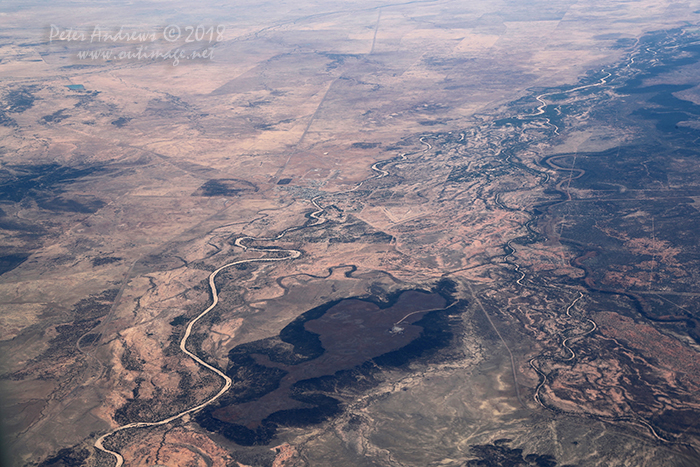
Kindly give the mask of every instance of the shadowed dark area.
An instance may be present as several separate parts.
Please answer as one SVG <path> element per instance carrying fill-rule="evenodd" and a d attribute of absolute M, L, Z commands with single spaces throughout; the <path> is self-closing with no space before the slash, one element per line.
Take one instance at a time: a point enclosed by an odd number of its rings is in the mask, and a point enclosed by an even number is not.
<path fill-rule="evenodd" d="M 79 167 L 70 167 L 52 163 L 37 165 L 6 165 L 0 172 L 0 201 L 18 202 L 29 197 L 45 198 L 48 194 L 55 194 L 63 192 L 66 185 L 77 181 L 82 178 L 97 174 L 101 175 L 106 172 L 103 166 Z"/>
<path fill-rule="evenodd" d="M 208 181 L 192 194 L 192 196 L 203 196 L 207 197 L 216 196 L 234 196 L 242 192 L 258 192 L 258 187 L 248 181 L 236 179 L 213 179 Z"/>
<path fill-rule="evenodd" d="M 26 261 L 26 260 L 30 255 L 27 253 L 17 253 L 8 255 L 0 256 L 0 275 L 10 271 L 14 269 Z"/>
<path fill-rule="evenodd" d="M 451 284 L 443 283 L 433 292 L 413 290 L 403 291 L 390 297 L 387 303 L 381 303 L 375 298 L 352 298 L 330 302 L 306 312 L 283 329 L 278 336 L 237 346 L 229 352 L 230 365 L 227 373 L 233 380 L 233 388 L 222 399 L 218 408 L 206 409 L 196 419 L 205 429 L 218 432 L 241 445 L 268 444 L 279 425 L 304 426 L 318 423 L 342 411 L 340 401 L 326 394 L 335 388 L 355 386 L 359 389 L 366 389 L 374 385 L 374 373 L 381 367 L 400 367 L 431 350 L 448 345 L 451 336 L 445 316 L 450 298 Z"/>

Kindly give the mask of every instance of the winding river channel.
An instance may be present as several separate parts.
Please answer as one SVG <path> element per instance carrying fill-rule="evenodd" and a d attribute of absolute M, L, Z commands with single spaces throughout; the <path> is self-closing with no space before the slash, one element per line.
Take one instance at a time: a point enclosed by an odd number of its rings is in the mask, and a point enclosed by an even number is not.
<path fill-rule="evenodd" d="M 209 275 L 209 285 L 213 299 L 212 304 L 196 317 L 189 322 L 184 335 L 180 342 L 180 350 L 201 365 L 215 373 L 224 380 L 224 384 L 217 394 L 206 401 L 198 405 L 172 416 L 157 422 L 136 422 L 121 426 L 103 435 L 93 445 L 98 449 L 115 457 L 116 461 L 116 467 L 122 467 L 124 460 L 120 453 L 104 447 L 104 441 L 109 437 L 118 432 L 133 428 L 144 428 L 164 425 L 190 414 L 196 412 L 213 403 L 231 388 L 232 380 L 224 372 L 209 364 L 187 349 L 187 342 L 195 324 L 215 308 L 219 302 L 218 292 L 215 282 L 215 278 L 221 271 L 240 264 L 284 261 L 300 257 L 302 253 L 297 250 L 285 249 L 258 249 L 244 247 L 240 241 L 249 237 L 242 237 L 236 240 L 236 245 L 250 250 L 272 252 L 284 252 L 288 256 L 280 258 L 259 258 L 236 261 L 223 265 Z"/>
<path fill-rule="evenodd" d="M 309 201 L 316 210 L 308 215 L 313 222 L 298 226 L 290 227 L 274 237 L 260 238 L 245 236 L 237 238 L 234 244 L 245 251 L 257 251 L 267 253 L 276 253 L 276 256 L 239 260 L 224 264 L 210 274 L 208 280 L 212 298 L 212 303 L 196 317 L 189 321 L 179 345 L 181 351 L 198 364 L 220 377 L 223 383 L 218 392 L 208 399 L 193 407 L 159 421 L 151 422 L 136 422 L 122 425 L 99 437 L 94 444 L 95 448 L 113 457 L 116 461 L 116 467 L 120 467 L 125 463 L 121 453 L 105 447 L 105 443 L 112 435 L 130 429 L 154 427 L 165 425 L 201 410 L 219 400 L 232 387 L 232 380 L 220 369 L 209 364 L 188 349 L 188 341 L 196 324 L 214 309 L 219 304 L 219 298 L 216 280 L 219 273 L 234 266 L 251 263 L 270 263 L 295 260 L 303 255 L 299 250 L 280 248 L 256 248 L 250 244 L 258 241 L 272 242 L 282 239 L 287 233 L 317 226 L 325 223 L 326 219 L 322 216 L 326 209 L 320 202 L 324 198 L 350 193 L 356 191 L 369 180 L 387 177 L 389 173 L 386 169 L 390 164 L 407 160 L 406 154 L 400 154 L 392 158 L 374 163 L 371 167 L 373 175 L 357 183 L 349 190 L 318 195 Z M 561 344 L 566 353 L 566 358 L 547 357 L 540 355 L 529 360 L 530 367 L 539 375 L 540 380 L 534 394 L 535 401 L 541 406 L 547 408 L 540 398 L 540 391 L 547 382 L 548 377 L 537 364 L 538 359 L 556 359 L 562 361 L 575 360 L 576 354 L 569 344 L 575 339 L 579 339 L 597 330 L 597 324 L 588 318 L 588 329 L 563 340 Z M 603 86 L 612 75 L 608 73 L 595 83 L 566 90 L 540 94 L 535 97 L 539 104 L 534 113 L 518 117 L 520 119 L 542 116 L 553 129 L 555 134 L 559 135 L 559 128 L 546 117 L 547 102 L 545 98 L 551 95 L 564 94 L 599 86 Z M 572 180 L 581 177 L 585 171 L 574 167 L 576 162 L 575 154 L 570 168 L 558 165 L 559 159 L 566 156 L 558 155 L 543 160 L 551 169 L 568 172 L 568 177 L 558 183 L 556 188 L 563 196 L 562 203 L 570 201 L 569 186 Z M 505 263 L 511 265 L 520 276 L 515 282 L 518 286 L 525 287 L 526 274 L 519 266 L 514 258 L 516 250 L 511 239 L 503 247 L 506 253 L 503 257 Z M 517 397 L 523 405 L 517 379 L 515 359 L 506 343 L 473 290 L 470 291 L 498 334 L 509 353 Z M 427 142 L 428 135 L 421 135 L 418 141 L 425 147 L 419 156 L 432 149 L 432 145 Z M 572 318 L 571 311 L 579 300 L 583 298 L 583 293 L 578 292 L 578 296 L 572 301 L 566 310 L 567 317 Z M 530 227 L 538 216 L 534 214 L 526 226 L 529 232 L 527 236 L 538 235 Z M 503 209 L 513 210 L 502 203 L 499 192 L 495 197 L 496 204 Z M 549 182 L 549 174 L 542 170 L 538 175 L 544 179 L 540 183 Z M 413 313 L 408 314 L 394 324 L 394 329 L 399 331 L 399 325 Z M 521 164 L 511 161 L 509 154 L 504 163 L 526 168 Z M 463 141 L 465 135 L 461 134 L 459 142 Z"/>
<path fill-rule="evenodd" d="M 371 166 L 373 175 L 357 183 L 353 188 L 340 192 L 327 193 L 315 197 L 310 201 L 317 210 L 308 215 L 315 223 L 291 227 L 283 231 L 275 237 L 260 238 L 245 236 L 237 238 L 234 244 L 246 251 L 254 251 L 284 253 L 285 257 L 255 258 L 236 261 L 225 264 L 214 271 L 209 276 L 208 281 L 213 303 L 189 322 L 179 345 L 182 352 L 199 364 L 220 377 L 224 384 L 216 394 L 207 400 L 186 410 L 159 421 L 153 422 L 136 422 L 122 425 L 99 437 L 94 444 L 95 448 L 115 458 L 116 462 L 115 467 L 121 467 L 124 463 L 124 458 L 120 453 L 104 446 L 105 441 L 114 434 L 130 429 L 156 427 L 168 424 L 185 416 L 197 412 L 214 403 L 220 398 L 231 388 L 232 380 L 221 370 L 207 363 L 187 348 L 187 343 L 195 325 L 218 305 L 219 301 L 218 291 L 215 280 L 219 273 L 227 269 L 241 264 L 282 262 L 298 258 L 303 254 L 298 250 L 279 248 L 256 248 L 245 244 L 250 241 L 278 241 L 290 232 L 317 226 L 326 222 L 326 218 L 320 217 L 326 210 L 319 202 L 321 198 L 345 194 L 358 190 L 367 181 L 388 176 L 389 172 L 383 168 L 392 163 L 406 160 L 406 154 L 400 154 L 393 158 L 377 162 Z M 433 147 L 424 141 L 422 136 L 419 141 L 427 147 L 422 152 L 429 151 Z M 409 316 L 405 316 L 397 325 Z"/>

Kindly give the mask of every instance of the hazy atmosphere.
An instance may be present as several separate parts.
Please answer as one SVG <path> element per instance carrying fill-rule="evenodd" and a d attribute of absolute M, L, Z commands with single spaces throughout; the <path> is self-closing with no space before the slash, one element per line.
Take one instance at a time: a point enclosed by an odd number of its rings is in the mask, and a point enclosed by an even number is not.
<path fill-rule="evenodd" d="M 2 466 L 326 467 L 608 466 L 693 467 L 700 461 L 700 1 L 555 1 L 259 2 L 58 2 L 7 1 L 0 4 L 0 460 Z"/>

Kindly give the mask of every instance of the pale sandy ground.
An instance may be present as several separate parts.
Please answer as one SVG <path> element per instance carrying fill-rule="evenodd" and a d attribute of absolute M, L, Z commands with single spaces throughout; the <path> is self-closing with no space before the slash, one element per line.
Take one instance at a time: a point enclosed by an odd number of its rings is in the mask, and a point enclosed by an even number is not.
<path fill-rule="evenodd" d="M 0 8 L 0 80 L 3 89 L 31 88 L 35 105 L 23 113 L 9 113 L 19 126 L 0 128 L 1 166 L 54 163 L 67 165 L 111 163 L 112 176 L 94 175 L 70 186 L 70 194 L 100 198 L 106 205 L 91 215 L 49 213 L 29 203 L 7 207 L 8 215 L 46 227 L 42 237 L 29 239 L 1 230 L 3 242 L 15 250 L 32 249 L 30 260 L 0 278 L 0 333 L 4 342 L 3 371 L 19 372 L 47 348 L 59 325 L 73 321 L 69 310 L 80 300 L 108 289 L 123 289 L 121 298 L 101 325 L 101 347 L 56 364 L 67 372 L 49 377 L 4 381 L 7 424 L 17 465 L 32 465 L 64 448 L 84 443 L 118 425 L 110 417 L 132 392 L 137 374 L 119 362 L 125 346 L 133 345 L 146 363 L 144 390 L 177 388 L 178 374 L 161 370 L 162 365 L 194 372 L 194 362 L 164 353 L 174 317 L 206 305 L 206 289 L 193 290 L 222 259 L 245 257 L 228 242 L 235 235 L 268 236 L 304 222 L 315 193 L 345 191 L 372 174 L 371 164 L 410 151 L 416 160 L 426 147 L 417 140 L 421 134 L 437 131 L 460 131 L 474 126 L 482 114 L 497 114 L 499 107 L 528 93 L 526 89 L 576 83 L 584 73 L 618 62 L 627 49 L 614 47 L 617 40 L 627 40 L 630 47 L 645 32 L 679 27 L 698 18 L 698 4 L 665 1 L 617 2 L 500 2 L 426 1 L 392 5 L 369 1 L 330 5 L 326 2 L 283 3 L 238 2 L 230 6 L 181 3 L 95 4 L 6 2 Z M 496 254 L 503 242 L 522 234 L 519 213 L 487 211 L 477 202 L 455 223 L 452 208 L 436 209 L 419 199 L 431 190 L 430 182 L 446 177 L 437 166 L 430 176 L 414 172 L 414 189 L 398 202 L 357 205 L 353 215 L 375 228 L 396 236 L 394 245 L 305 243 L 298 237 L 282 246 L 304 249 L 305 255 L 297 261 L 258 268 L 245 277 L 231 276 L 230 312 L 246 312 L 216 325 L 202 346 L 224 365 L 226 350 L 239 343 L 274 334 L 299 313 L 328 299 L 364 293 L 373 278 L 348 282 L 339 271 L 327 281 L 308 283 L 298 275 L 296 293 L 275 304 L 283 292 L 273 279 L 299 273 L 325 275 L 327 267 L 339 264 L 358 264 L 360 274 L 383 269 L 408 282 L 427 282 Z M 160 33 L 169 24 L 226 26 L 222 41 L 215 43 L 212 60 L 170 62 L 77 60 L 77 51 L 104 46 L 88 42 L 94 28 Z M 188 426 L 168 432 L 156 431 L 123 451 L 130 465 L 153 465 L 155 457 L 167 465 L 225 465 L 229 454 L 220 445 Z M 478 408 L 454 409 L 454 398 L 474 396 L 458 392 L 458 368 L 445 368 L 447 401 L 435 417 L 472 417 L 492 426 L 518 418 L 508 387 L 466 390 L 491 397 Z M 235 197 L 190 196 L 209 179 L 244 179 L 258 188 Z M 550 151 L 606 149 L 611 143 L 603 130 L 571 135 Z M 47 42 L 52 24 L 87 33 L 87 40 Z M 574 277 L 577 273 L 556 250 L 544 263 Z M 456 275 L 487 283 L 495 279 L 488 272 L 465 270 Z M 282 447 L 276 465 L 290 465 L 298 460 L 292 448 Z M 403 234 L 402 225 L 429 221 L 421 235 Z M 67 118 L 47 125 L 41 118 L 63 109 Z M 121 257 L 119 262 L 93 268 L 94 257 Z M 395 398 L 376 409 L 394 413 L 404 399 Z M 393 458 L 375 446 L 365 448 L 384 463 Z M 494 374 L 508 374 L 509 367 L 494 356 Z M 289 191 L 274 185 L 279 178 L 293 178 Z M 93 99 L 65 87 L 82 83 Z M 455 193 L 454 202 L 463 206 L 473 196 Z M 678 95 L 697 103 L 697 88 Z M 351 147 L 356 142 L 379 143 L 373 148 Z M 120 117 L 130 119 L 121 129 L 111 123 Z M 432 386 L 418 384 L 418 394 L 429 394 Z M 164 49 L 172 45 L 161 40 L 149 47 Z M 163 441 L 162 453 L 150 448 Z M 391 147 L 408 137 L 409 145 Z M 262 288 L 247 291 L 244 282 Z M 453 443 L 467 442 L 466 433 Z M 135 42 L 120 45 L 133 50 Z M 448 224 L 450 236 L 440 232 Z"/>

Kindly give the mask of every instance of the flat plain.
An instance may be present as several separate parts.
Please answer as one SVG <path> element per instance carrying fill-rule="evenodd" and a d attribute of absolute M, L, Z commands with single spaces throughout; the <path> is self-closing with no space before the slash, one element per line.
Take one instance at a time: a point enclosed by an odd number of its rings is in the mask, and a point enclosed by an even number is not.
<path fill-rule="evenodd" d="M 6 465 L 25 466 L 375 466 L 695 466 L 700 461 L 700 255 L 699 246 L 700 4 L 665 2 L 463 2 L 438 0 L 397 3 L 237 3 L 231 6 L 145 3 L 137 5 L 10 2 L 0 6 L 3 42 L 0 46 L 0 381 Z M 136 58 L 137 49 L 172 53 L 164 58 Z M 170 42 L 164 33 L 175 24 L 183 35 Z"/>

